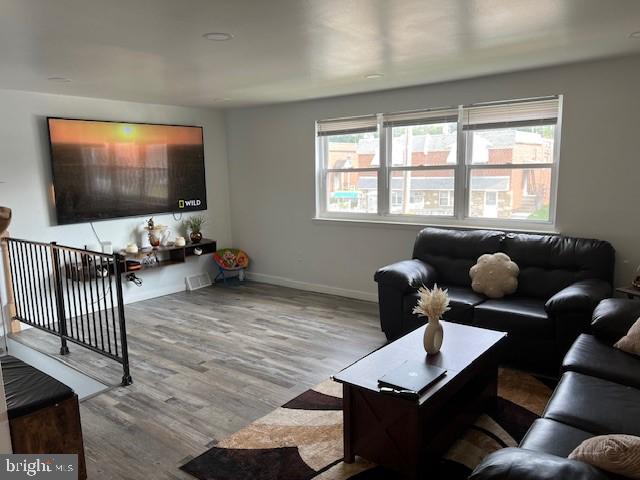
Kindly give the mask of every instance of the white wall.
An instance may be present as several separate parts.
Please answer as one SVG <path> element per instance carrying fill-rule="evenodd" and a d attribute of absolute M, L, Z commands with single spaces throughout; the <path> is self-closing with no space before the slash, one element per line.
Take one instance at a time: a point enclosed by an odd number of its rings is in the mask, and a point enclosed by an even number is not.
<path fill-rule="evenodd" d="M 418 227 L 361 225 L 314 221 L 314 121 L 326 118 L 557 94 L 565 94 L 560 166 L 557 228 L 562 234 L 607 239 L 617 250 L 617 284 L 628 284 L 640 258 L 640 217 L 638 213 L 640 177 L 640 56 L 584 63 L 383 92 L 260 107 L 230 110 L 227 114 L 227 141 L 229 156 L 233 237 L 237 246 L 246 250 L 253 260 L 252 271 L 256 279 L 370 299 L 376 299 L 373 273 L 379 266 L 409 257 Z"/>
<path fill-rule="evenodd" d="M 88 223 L 60 226 L 56 226 L 51 194 L 52 190 L 46 116 L 57 116 L 92 119 L 175 124 L 200 125 L 204 127 L 208 211 L 204 212 L 209 219 L 203 230 L 205 237 L 217 239 L 219 246 L 230 246 L 231 234 L 229 211 L 227 155 L 223 113 L 213 110 L 124 102 L 76 97 L 0 90 L 0 204 L 13 209 L 13 220 L 9 230 L 12 237 L 49 242 L 56 241 L 61 244 L 80 247 L 98 243 Z M 188 259 L 187 263 L 138 273 L 145 283 L 141 288 L 126 283 L 124 290 L 126 302 L 154 297 L 185 289 L 184 276 L 203 271 L 213 271 L 211 257 L 197 259 Z M 93 223 L 101 240 L 111 240 L 115 246 L 122 247 L 135 240 L 134 231 L 148 216 Z M 175 233 L 181 222 L 175 222 L 171 214 L 155 216 L 157 222 L 171 226 Z M 3 289 L 0 294 L 5 302 Z"/>

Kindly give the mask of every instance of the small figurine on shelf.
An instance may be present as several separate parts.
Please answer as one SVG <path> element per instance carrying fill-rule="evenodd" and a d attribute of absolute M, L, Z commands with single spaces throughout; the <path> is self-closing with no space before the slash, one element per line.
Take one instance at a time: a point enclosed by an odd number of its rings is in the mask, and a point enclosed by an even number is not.
<path fill-rule="evenodd" d="M 206 218 L 202 215 L 194 215 L 185 221 L 184 224 L 191 232 L 190 235 L 190 239 L 193 244 L 199 243 L 203 238 L 201 230 L 202 230 L 202 226 L 206 223 Z"/>
<path fill-rule="evenodd" d="M 168 228 L 164 225 L 155 224 L 153 217 L 151 217 L 147 222 L 147 227 L 149 242 L 154 249 L 158 248 L 162 242 L 166 242 L 168 235 L 164 235 Z"/>

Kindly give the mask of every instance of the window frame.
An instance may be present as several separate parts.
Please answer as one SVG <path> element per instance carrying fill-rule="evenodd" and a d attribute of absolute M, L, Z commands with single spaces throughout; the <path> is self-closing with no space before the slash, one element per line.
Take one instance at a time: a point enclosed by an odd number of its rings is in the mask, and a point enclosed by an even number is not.
<path fill-rule="evenodd" d="M 395 193 L 399 193 L 402 198 L 403 196 L 403 192 L 399 191 L 398 191 L 392 189 L 390 190 L 391 200 L 391 206 L 393 206 L 395 205 L 394 200 L 394 195 Z M 402 203 L 402 202 L 403 201 L 399 202 Z"/>
<path fill-rule="evenodd" d="M 383 215 L 402 224 L 404 219 L 425 219 L 450 220 L 456 218 L 456 202 L 455 193 L 457 189 L 457 179 L 460 174 L 459 170 L 460 156 L 457 151 L 456 163 L 440 165 L 429 165 L 413 166 L 409 165 L 399 166 L 393 166 L 393 130 L 394 126 L 383 127 L 383 132 L 379 135 L 385 137 L 386 147 L 384 158 L 385 168 L 388 178 L 388 193 L 390 196 L 390 182 L 392 181 L 394 172 L 435 171 L 440 171 L 444 170 L 453 171 L 454 177 L 454 198 L 452 215 L 421 215 L 397 213 L 392 212 L 390 208 L 387 210 L 383 210 Z M 437 117 L 430 122 L 426 118 L 424 123 L 416 124 L 421 126 L 434 125 L 454 122 L 443 122 Z M 458 112 L 456 124 L 459 129 L 460 123 L 460 113 Z M 433 110 L 434 112 L 451 110 L 451 106 L 449 108 Z M 412 127 L 409 125 L 404 125 L 408 128 Z"/>
<path fill-rule="evenodd" d="M 474 131 L 490 130 L 496 127 L 480 128 L 464 132 L 465 162 L 465 180 L 464 219 L 480 226 L 485 226 L 489 227 L 495 224 L 508 227 L 512 224 L 517 228 L 534 229 L 540 227 L 545 230 L 551 230 L 555 229 L 556 217 L 557 187 L 561 122 L 562 96 L 558 96 L 558 116 L 555 123 L 534 121 L 526 122 L 520 122 L 519 126 L 525 127 L 530 126 L 539 126 L 554 125 L 554 142 L 552 156 L 554 160 L 550 163 L 513 163 L 491 164 L 486 163 L 472 164 L 472 143 L 467 140 Z M 499 169 L 510 170 L 547 169 L 551 170 L 549 208 L 549 220 L 535 220 L 471 217 L 470 212 L 469 196 L 471 192 L 471 179 L 473 170 L 501 170 Z"/>
<path fill-rule="evenodd" d="M 555 232 L 557 220 L 557 200 L 563 108 L 563 95 L 520 99 L 424 110 L 426 112 L 432 112 L 457 110 L 457 142 L 456 163 L 442 165 L 392 166 L 392 125 L 384 126 L 385 114 L 377 114 L 378 151 L 379 163 L 377 167 L 364 168 L 332 169 L 327 168 L 328 158 L 328 136 L 318 136 L 316 129 L 316 213 L 315 220 L 339 220 L 382 224 L 433 225 L 460 227 Z M 525 104 L 530 101 L 553 100 L 557 101 L 557 117 L 555 123 L 545 123 L 554 126 L 554 142 L 551 163 L 511 164 L 470 164 L 471 159 L 467 150 L 468 131 L 464 128 L 467 109 L 479 106 L 499 104 Z M 549 220 L 540 220 L 470 217 L 469 204 L 471 171 L 483 169 L 524 169 L 547 168 L 551 171 L 549 202 Z M 453 215 L 416 215 L 397 213 L 391 213 L 391 179 L 394 171 L 419 171 L 421 170 L 453 170 L 454 176 L 453 203 Z M 328 173 L 337 172 L 376 172 L 378 181 L 377 198 L 377 213 L 351 212 L 332 212 L 327 209 L 328 192 L 326 181 Z M 529 125 L 534 126 L 546 125 L 537 120 L 532 120 Z M 443 121 L 426 122 L 419 125 L 439 124 Z M 518 122 L 523 126 L 529 126 L 528 122 Z"/>
<path fill-rule="evenodd" d="M 438 191 L 438 203 L 439 207 L 453 207 L 454 203 L 453 199 L 454 195 L 452 195 L 453 191 L 447 190 L 440 190 L 442 191 Z M 447 200 L 446 205 L 442 205 L 442 194 L 446 194 L 446 198 Z"/>
<path fill-rule="evenodd" d="M 316 159 L 316 214 L 318 218 L 347 219 L 378 218 L 380 211 L 380 172 L 382 167 L 380 159 L 378 167 L 372 167 L 328 168 L 329 154 L 328 140 L 330 136 L 318 136 L 316 130 L 316 144 L 317 148 Z M 376 193 L 378 198 L 377 213 L 361 212 L 333 212 L 328 209 L 328 184 L 327 179 L 330 173 L 360 173 L 363 172 L 376 172 L 377 176 L 378 184 Z M 378 137 L 380 137 L 379 124 L 377 128 Z"/>

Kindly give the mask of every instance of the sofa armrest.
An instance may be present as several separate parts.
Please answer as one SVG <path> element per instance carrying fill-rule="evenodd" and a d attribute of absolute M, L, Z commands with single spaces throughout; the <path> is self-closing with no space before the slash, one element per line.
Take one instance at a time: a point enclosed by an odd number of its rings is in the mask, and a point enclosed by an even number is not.
<path fill-rule="evenodd" d="M 610 480 L 606 473 L 588 464 L 541 452 L 517 448 L 505 448 L 497 451 L 486 457 L 475 469 L 468 480 L 558 480 L 562 479 L 581 480 Z"/>
<path fill-rule="evenodd" d="M 545 307 L 546 312 L 551 315 L 556 315 L 566 313 L 587 312 L 591 314 L 600 301 L 611 296 L 612 288 L 610 284 L 600 279 L 587 279 L 575 283 L 565 288 L 553 296 L 546 302 Z"/>
<path fill-rule="evenodd" d="M 622 337 L 626 335 L 629 329 L 640 316 L 640 301 L 628 299 L 609 298 L 599 303 L 593 313 L 591 324 L 591 328 L 594 335 L 601 340 L 608 343 L 614 343 Z"/>
<path fill-rule="evenodd" d="M 423 285 L 432 287 L 437 278 L 436 270 L 431 266 L 417 259 L 401 261 L 381 268 L 375 273 L 374 280 L 381 286 L 390 287 L 403 293 L 420 288 Z"/>

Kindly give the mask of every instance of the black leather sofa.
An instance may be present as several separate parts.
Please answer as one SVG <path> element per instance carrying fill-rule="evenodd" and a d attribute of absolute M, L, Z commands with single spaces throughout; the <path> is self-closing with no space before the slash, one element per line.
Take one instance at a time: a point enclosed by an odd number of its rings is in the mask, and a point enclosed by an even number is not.
<path fill-rule="evenodd" d="M 557 372 L 560 360 L 579 333 L 587 331 L 593 310 L 599 301 L 610 296 L 615 257 L 613 247 L 606 241 L 550 235 L 515 233 L 487 230 L 465 230 L 426 228 L 418 234 L 414 246 L 412 259 L 394 263 L 378 270 L 373 277 L 378 284 L 381 327 L 389 340 L 393 340 L 424 324 L 426 320 L 411 313 L 418 299 L 417 289 L 423 285 L 430 287 L 435 283 L 449 290 L 451 310 L 444 315 L 445 320 L 509 332 L 505 362 L 537 370 Z M 505 252 L 520 268 L 518 291 L 514 294 L 500 299 L 489 299 L 472 291 L 469 270 L 483 253 Z"/>
<path fill-rule="evenodd" d="M 640 357 L 625 353 L 610 346 L 626 333 L 630 327 L 640 316 L 640 301 L 623 299 L 609 299 L 604 301 L 595 309 L 592 325 L 593 335 L 581 334 L 565 357 L 562 365 L 563 375 L 546 408 L 542 418 L 535 421 L 521 442 L 519 448 L 509 448 L 497 451 L 484 459 L 471 475 L 470 480 L 545 480 L 556 479 L 593 480 L 621 478 L 581 462 L 570 460 L 566 458 L 581 442 L 594 436 L 614 433 L 640 436 Z"/>

